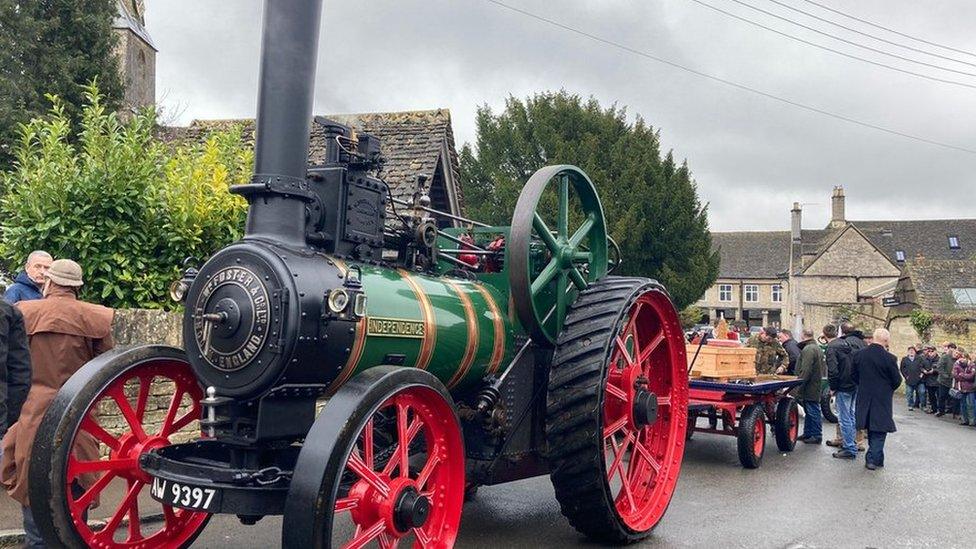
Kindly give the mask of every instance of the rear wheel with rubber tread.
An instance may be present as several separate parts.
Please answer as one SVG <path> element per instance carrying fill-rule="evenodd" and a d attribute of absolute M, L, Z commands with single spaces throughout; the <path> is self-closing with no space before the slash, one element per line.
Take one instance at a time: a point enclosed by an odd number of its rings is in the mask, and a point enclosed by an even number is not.
<path fill-rule="evenodd" d="M 573 527 L 590 538 L 609 543 L 629 543 L 646 537 L 664 515 L 677 482 L 686 437 L 688 390 L 683 334 L 672 303 L 659 283 L 643 278 L 604 277 L 583 291 L 567 313 L 565 328 L 559 336 L 550 371 L 546 426 L 552 483 L 562 511 Z M 650 425 L 635 424 L 629 414 L 635 394 L 638 386 L 658 397 L 657 421 Z M 633 352 L 628 355 L 627 346 L 633 343 Z M 624 461 L 629 448 L 631 458 Z"/>
<path fill-rule="evenodd" d="M 739 421 L 737 438 L 738 444 L 738 453 L 740 462 L 745 468 L 752 469 L 760 467 L 764 453 L 766 432 L 765 423 L 765 412 L 761 404 L 753 404 L 743 409 Z"/>
<path fill-rule="evenodd" d="M 776 410 L 775 433 L 775 438 L 778 449 L 783 452 L 790 452 L 794 450 L 797 440 L 799 424 L 799 407 L 797 401 L 791 397 L 783 397 L 778 401 Z"/>

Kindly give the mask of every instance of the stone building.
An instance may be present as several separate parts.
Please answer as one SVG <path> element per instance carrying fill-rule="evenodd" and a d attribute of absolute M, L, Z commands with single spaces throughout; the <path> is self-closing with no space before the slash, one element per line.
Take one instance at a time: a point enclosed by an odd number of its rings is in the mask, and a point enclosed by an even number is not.
<path fill-rule="evenodd" d="M 952 341 L 970 351 L 976 350 L 976 259 L 935 259 L 919 258 L 907 262 L 891 297 L 895 304 L 888 310 L 887 323 L 892 335 L 891 351 L 897 354 L 903 353 L 907 347 L 924 341 L 938 345 L 945 341 Z M 912 324 L 912 314 L 916 311 L 924 312 L 932 322 L 925 334 L 920 334 Z"/>
<path fill-rule="evenodd" d="M 788 272 L 790 261 L 790 233 L 786 231 L 769 231 L 765 232 L 740 232 L 712 233 L 712 245 L 718 248 L 720 256 L 720 270 L 718 279 L 696 305 L 702 309 L 710 322 L 724 317 L 729 320 L 741 320 L 752 326 L 781 325 L 788 294 Z"/>
<path fill-rule="evenodd" d="M 713 233 L 713 243 L 720 248 L 721 263 L 719 279 L 698 303 L 714 321 L 723 312 L 725 317 L 746 320 L 750 325 L 777 324 L 796 329 L 803 325 L 816 327 L 843 319 L 850 319 L 866 328 L 882 325 L 887 321 L 887 310 L 876 306 L 893 293 L 906 263 L 920 257 L 941 260 L 969 259 L 976 251 L 976 219 L 855 221 L 846 218 L 846 197 L 843 187 L 834 187 L 831 198 L 831 217 L 824 229 L 803 229 L 802 208 L 797 202 L 792 206 L 790 231 Z M 759 289 L 758 300 L 750 300 L 756 293 L 746 294 L 745 288 L 750 287 Z M 771 300 L 773 287 L 779 287 L 778 301 Z M 741 281 L 743 300 L 734 293 Z M 732 300 L 727 291 L 723 294 L 722 285 L 732 290 Z"/>
<path fill-rule="evenodd" d="M 460 186 L 459 164 L 452 128 L 450 111 L 446 109 L 416 111 L 328 115 L 324 117 L 352 127 L 356 130 L 374 135 L 381 140 L 381 151 L 386 161 L 378 174 L 389 186 L 393 197 L 409 201 L 419 189 L 419 175 L 427 176 L 426 190 L 431 199 L 431 207 L 455 215 L 463 215 L 463 198 Z M 238 120 L 196 120 L 186 127 L 161 127 L 159 135 L 165 141 L 204 140 L 208 133 L 218 129 L 242 126 L 245 142 L 254 143 L 254 119 Z M 313 123 L 311 128 L 309 154 L 309 165 L 322 163 L 325 153 L 325 138 L 321 125 Z M 439 220 L 445 225 L 454 223 L 449 220 Z"/>
<path fill-rule="evenodd" d="M 124 91 L 124 112 L 155 105 L 155 59 L 157 50 L 145 27 L 145 0 L 118 0 L 118 13 L 111 26 L 118 37 L 116 48 Z"/>

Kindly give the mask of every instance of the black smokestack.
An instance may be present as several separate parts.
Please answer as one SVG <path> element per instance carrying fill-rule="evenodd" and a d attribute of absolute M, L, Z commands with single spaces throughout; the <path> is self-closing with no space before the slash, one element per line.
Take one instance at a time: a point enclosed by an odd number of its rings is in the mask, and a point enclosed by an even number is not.
<path fill-rule="evenodd" d="M 254 177 L 249 185 L 241 185 L 234 191 L 246 196 L 250 204 L 245 233 L 250 236 L 265 236 L 289 244 L 302 246 L 305 242 L 305 181 L 322 0 L 266 0 L 264 11 L 260 79 L 256 132 Z"/>

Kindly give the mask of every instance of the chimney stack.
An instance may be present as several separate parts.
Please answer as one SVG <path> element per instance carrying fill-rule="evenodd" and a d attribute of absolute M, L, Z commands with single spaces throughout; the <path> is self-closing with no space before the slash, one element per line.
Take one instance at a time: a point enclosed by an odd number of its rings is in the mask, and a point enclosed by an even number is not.
<path fill-rule="evenodd" d="M 845 196 L 843 186 L 834 186 L 833 193 L 831 199 L 831 220 L 830 225 L 832 228 L 841 227 L 846 224 L 845 209 Z"/>
<path fill-rule="evenodd" d="M 245 235 L 265 237 L 296 247 L 305 246 L 305 215 L 308 192 L 305 178 L 307 169 L 310 129 L 321 14 L 322 0 L 266 0 L 263 22 L 259 88 L 256 125 L 254 174 L 249 184 L 232 186 L 231 192 L 245 197 L 249 203 Z"/>
<path fill-rule="evenodd" d="M 791 235 L 793 243 L 801 243 L 801 233 L 802 229 L 801 216 L 802 210 L 799 202 L 794 202 L 791 212 Z"/>

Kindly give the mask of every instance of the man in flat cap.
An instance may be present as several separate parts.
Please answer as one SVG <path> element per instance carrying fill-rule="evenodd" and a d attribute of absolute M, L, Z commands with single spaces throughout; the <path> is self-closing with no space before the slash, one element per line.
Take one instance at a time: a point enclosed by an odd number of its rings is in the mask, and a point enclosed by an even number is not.
<path fill-rule="evenodd" d="M 3 440 L 3 454 L 0 458 L 0 480 L 12 498 L 22 504 L 27 547 L 44 547 L 44 543 L 31 514 L 28 492 L 28 468 L 33 441 L 42 418 L 58 391 L 71 375 L 92 358 L 110 349 L 113 345 L 110 332 L 114 311 L 109 308 L 78 300 L 77 293 L 83 284 L 82 269 L 76 262 L 66 259 L 53 261 L 44 276 L 43 299 L 21 302 L 17 305 L 23 314 L 30 350 L 32 366 L 32 384 L 18 422 L 11 426 Z M 81 436 L 75 450 L 81 460 L 98 460 L 98 446 L 94 439 Z M 79 493 L 88 487 L 83 476 L 72 485 L 72 490 Z"/>

